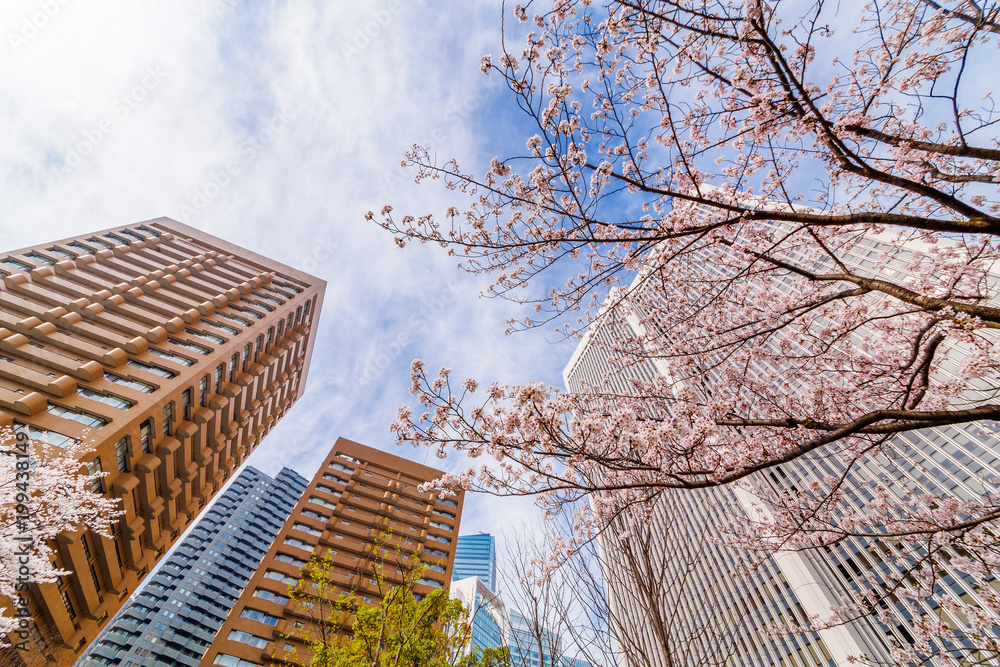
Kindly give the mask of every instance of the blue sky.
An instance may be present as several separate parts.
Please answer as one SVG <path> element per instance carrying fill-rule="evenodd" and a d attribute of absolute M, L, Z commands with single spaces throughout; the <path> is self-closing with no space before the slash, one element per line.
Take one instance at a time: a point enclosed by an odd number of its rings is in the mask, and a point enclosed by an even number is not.
<path fill-rule="evenodd" d="M 397 212 L 442 212 L 457 196 L 433 184 L 416 186 L 398 164 L 411 143 L 429 145 L 443 159 L 457 157 L 463 167 L 482 173 L 495 153 L 520 152 L 532 130 L 520 122 L 504 89 L 478 72 L 481 55 L 500 52 L 500 2 L 260 2 L 248 0 L 208 0 L 150 3 L 104 0 L 5 0 L 0 9 L 0 121 L 6 130 L 0 149 L 0 248 L 16 248 L 165 214 L 325 278 L 329 282 L 306 394 L 251 458 L 251 464 L 273 475 L 284 464 L 310 477 L 339 434 L 438 467 L 461 468 L 461 460 L 437 461 L 427 450 L 397 449 L 387 428 L 399 406 L 408 401 L 409 363 L 414 357 L 484 380 L 561 382 L 561 370 L 573 347 L 542 331 L 503 336 L 506 318 L 525 314 L 506 302 L 478 297 L 484 283 L 456 270 L 455 262 L 437 248 L 397 248 L 387 233 L 364 220 L 364 212 L 391 203 Z M 462 530 L 500 533 L 511 516 L 516 523 L 535 514 L 526 500 L 470 497 Z"/>

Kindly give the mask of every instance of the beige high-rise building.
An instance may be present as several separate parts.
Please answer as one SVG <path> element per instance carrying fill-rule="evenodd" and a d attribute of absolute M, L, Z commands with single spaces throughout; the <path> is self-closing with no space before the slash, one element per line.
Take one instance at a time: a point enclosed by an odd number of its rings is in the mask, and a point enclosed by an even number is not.
<path fill-rule="evenodd" d="M 125 513 L 108 539 L 86 530 L 62 534 L 57 541 L 55 566 L 74 572 L 57 582 L 30 586 L 31 633 L 28 652 L 9 652 L 11 664 L 72 664 L 233 472 L 303 393 L 325 286 L 324 281 L 171 219 L 160 218 L 0 254 L 0 422 L 60 447 L 82 438 L 96 442 L 96 448 L 81 458 L 81 468 L 109 474 L 93 482 L 94 489 L 120 500 Z"/>
<path fill-rule="evenodd" d="M 376 606 L 388 588 L 402 582 L 403 570 L 423 563 L 427 567 L 413 587 L 417 596 L 448 586 L 451 577 L 464 494 L 452 497 L 418 491 L 418 485 L 442 476 L 440 471 L 340 437 L 334 445 L 227 618 L 202 661 L 201 666 L 250 667 L 276 663 L 309 665 L 312 655 L 306 640 L 318 640 L 323 629 L 346 636 L 350 629 L 351 615 L 322 616 L 331 609 L 329 601 L 342 599 L 349 592 L 358 604 Z M 329 585 L 322 586 L 325 602 L 312 597 L 297 598 L 289 593 L 304 575 L 303 568 L 315 555 L 331 561 Z M 391 555 L 380 563 L 376 544 L 384 545 Z M 375 574 L 377 567 L 383 567 L 384 581 Z"/>

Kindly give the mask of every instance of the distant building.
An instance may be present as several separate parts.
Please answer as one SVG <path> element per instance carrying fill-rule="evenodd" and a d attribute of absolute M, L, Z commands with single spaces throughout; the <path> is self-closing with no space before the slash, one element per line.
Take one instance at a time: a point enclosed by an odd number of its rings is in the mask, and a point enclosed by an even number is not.
<path fill-rule="evenodd" d="M 424 563 L 427 568 L 414 587 L 415 594 L 424 595 L 446 586 L 450 579 L 464 495 L 445 497 L 419 491 L 420 484 L 439 478 L 443 472 L 340 437 L 306 489 L 224 623 L 202 661 L 201 666 L 246 667 L 276 663 L 308 664 L 313 654 L 303 639 L 318 638 L 323 630 L 345 635 L 351 626 L 340 626 L 341 620 L 317 618 L 316 609 L 329 609 L 331 602 L 352 591 L 360 604 L 375 606 L 381 604 L 380 584 L 376 581 L 372 553 L 376 540 L 382 538 L 401 550 L 403 561 Z M 313 556 L 331 558 L 335 566 L 329 573 L 334 587 L 326 589 L 325 603 L 313 596 L 308 602 L 289 597 L 289 589 L 299 581 L 304 567 Z M 385 564 L 385 584 L 391 586 L 402 582 L 400 571 Z"/>
<path fill-rule="evenodd" d="M 273 480 L 251 466 L 239 475 L 145 586 L 83 656 L 81 667 L 128 665 L 138 667 L 196 667 L 237 599 L 306 487 L 308 481 L 292 470 L 282 469 Z"/>
<path fill-rule="evenodd" d="M 459 580 L 453 579 L 450 590 L 451 597 L 460 600 L 468 612 L 471 623 L 471 649 L 476 651 L 486 648 L 497 648 L 506 645 L 506 635 L 508 622 L 506 609 L 498 596 L 478 577 L 473 576 Z"/>
<path fill-rule="evenodd" d="M 495 537 L 485 532 L 473 535 L 463 535 L 458 537 L 452 581 L 459 581 L 473 576 L 477 577 L 491 590 L 497 590 Z"/>
<path fill-rule="evenodd" d="M 325 287 L 324 281 L 222 239 L 165 217 L 0 253 L 0 423 L 62 448 L 86 437 L 95 448 L 80 457 L 80 466 L 94 475 L 93 489 L 120 501 L 124 514 L 107 537 L 84 529 L 60 534 L 53 544 L 55 566 L 71 573 L 55 582 L 33 584 L 27 593 L 31 620 L 28 650 L 10 657 L 16 667 L 47 660 L 60 665 L 73 664 L 241 464 L 303 393 Z"/>
<path fill-rule="evenodd" d="M 591 667 L 590 662 L 562 656 L 564 648 L 559 635 L 547 629 L 537 627 L 521 613 L 515 610 L 508 611 L 499 597 L 479 577 L 474 576 L 452 582 L 450 595 L 461 602 L 469 614 L 471 626 L 471 641 L 470 650 L 477 651 L 487 648 L 506 647 L 510 650 L 512 667 Z"/>

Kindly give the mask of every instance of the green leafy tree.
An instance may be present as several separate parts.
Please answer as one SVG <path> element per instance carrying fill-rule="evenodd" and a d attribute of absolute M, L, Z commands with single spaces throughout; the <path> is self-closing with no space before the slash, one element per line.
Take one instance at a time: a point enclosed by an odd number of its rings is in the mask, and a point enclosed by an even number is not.
<path fill-rule="evenodd" d="M 285 637 L 303 643 L 308 650 L 308 657 L 295 651 L 284 658 L 286 662 L 316 667 L 510 667 L 510 656 L 507 648 L 472 650 L 470 618 L 459 601 L 450 599 L 446 590 L 436 590 L 422 597 L 414 593 L 430 567 L 419 560 L 412 543 L 386 529 L 373 542 L 364 557 L 359 559 L 353 570 L 349 570 L 329 552 L 314 555 L 289 590 L 289 596 L 310 621 L 297 623 L 286 632 Z"/>

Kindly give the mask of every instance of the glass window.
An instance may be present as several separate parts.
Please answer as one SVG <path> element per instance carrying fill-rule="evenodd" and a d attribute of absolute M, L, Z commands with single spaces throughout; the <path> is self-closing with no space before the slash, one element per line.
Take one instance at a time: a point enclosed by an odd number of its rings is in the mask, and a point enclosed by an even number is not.
<path fill-rule="evenodd" d="M 30 272 L 34 267 L 22 261 L 11 258 L 7 258 L 0 262 L 6 265 L 19 271 Z"/>
<path fill-rule="evenodd" d="M 274 334 L 274 327 L 268 329 L 266 341 L 265 346 L 265 353 L 270 353 L 270 348 L 273 340 Z"/>
<path fill-rule="evenodd" d="M 96 415 L 68 408 L 56 404 L 48 403 L 47 412 L 56 416 L 72 420 L 87 426 L 100 428 L 106 425 L 108 420 Z"/>
<path fill-rule="evenodd" d="M 191 335 L 211 343 L 218 345 L 224 345 L 226 341 L 221 337 L 210 333 L 204 332 L 189 328 L 185 328 L 185 332 Z"/>
<path fill-rule="evenodd" d="M 217 311 L 215 315 L 229 321 L 237 323 L 245 327 L 249 327 L 252 323 L 244 318 L 227 313 Z"/>
<path fill-rule="evenodd" d="M 77 440 L 69 436 L 30 425 L 14 420 L 15 430 L 21 430 L 25 431 L 30 439 L 43 443 L 65 449 L 77 442 Z"/>
<path fill-rule="evenodd" d="M 121 410 L 127 410 L 135 404 L 131 401 L 117 396 L 97 392 L 87 387 L 78 387 L 78 394 L 86 398 L 109 405 Z"/>
<path fill-rule="evenodd" d="M 122 472 L 130 472 L 130 467 L 129 459 L 130 457 L 130 443 L 129 439 L 126 435 L 118 441 L 115 446 L 118 469 Z"/>
<path fill-rule="evenodd" d="M 140 431 L 141 447 L 143 452 L 147 453 L 151 453 L 151 448 L 153 429 L 153 418 L 143 421 L 140 427 Z"/>
<path fill-rule="evenodd" d="M 174 403 L 171 401 L 164 405 L 162 409 L 162 425 L 163 435 L 167 437 L 171 437 L 174 417 Z"/>
<path fill-rule="evenodd" d="M 131 388 L 132 389 L 145 393 L 153 393 L 156 388 L 154 385 L 138 380 L 128 379 L 106 372 L 104 378 L 110 382 Z"/>
<path fill-rule="evenodd" d="M 235 383 L 235 377 L 237 370 L 239 361 L 239 357 L 238 353 L 233 353 L 230 359 L 229 368 L 229 383 Z"/>
<path fill-rule="evenodd" d="M 76 255 L 60 248 L 56 247 L 53 247 L 48 249 L 49 252 L 59 255 L 67 259 L 74 260 L 76 259 Z"/>
<path fill-rule="evenodd" d="M 221 331 L 223 331 L 232 335 L 237 335 L 241 332 L 237 328 L 227 325 L 206 320 L 202 320 L 203 324 Z"/>
<path fill-rule="evenodd" d="M 68 245 L 79 250 L 87 254 L 93 255 L 95 254 L 95 250 L 82 244 L 78 242 L 72 242 L 68 244 Z"/>
<path fill-rule="evenodd" d="M 225 377 L 225 363 L 219 365 L 216 369 L 215 378 L 215 394 L 221 394 L 221 387 L 223 380 Z"/>
<path fill-rule="evenodd" d="M 171 352 L 164 351 L 154 348 L 149 348 L 150 354 L 163 358 L 175 363 L 185 366 L 192 366 L 195 361 Z"/>
<path fill-rule="evenodd" d="M 139 226 L 138 229 L 141 232 L 150 236 L 158 238 L 160 235 L 160 233 L 156 231 L 145 226 Z"/>
<path fill-rule="evenodd" d="M 182 416 L 185 421 L 190 421 L 192 416 L 193 392 L 193 388 L 187 388 L 182 394 Z"/>
<path fill-rule="evenodd" d="M 205 347 L 192 342 L 183 340 L 173 337 L 169 337 L 168 341 L 173 344 L 201 355 L 207 355 L 211 353 L 211 348 Z"/>
<path fill-rule="evenodd" d="M 174 372 L 160 367 L 147 364 L 131 359 L 129 359 L 127 366 L 138 369 L 148 373 L 153 374 L 166 379 L 171 379 L 177 376 Z"/>
<path fill-rule="evenodd" d="M 47 265 L 54 265 L 55 261 L 49 258 L 33 252 L 27 254 L 27 256 L 34 260 Z"/>
<path fill-rule="evenodd" d="M 87 464 L 87 473 L 90 478 L 91 490 L 98 493 L 103 493 L 105 490 L 102 465 L 98 456 L 93 461 Z"/>
<path fill-rule="evenodd" d="M 254 361 L 255 363 L 259 363 L 260 359 L 260 354 L 263 343 L 263 335 L 259 335 L 255 340 Z"/>
<path fill-rule="evenodd" d="M 200 388 L 200 405 L 204 408 L 207 404 L 207 397 L 209 389 L 210 381 L 210 376 L 206 374 L 201 379 L 199 384 Z"/>
<path fill-rule="evenodd" d="M 103 247 L 107 249 L 113 249 L 115 245 L 99 238 L 94 237 L 87 239 L 87 241 Z"/>

